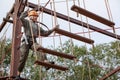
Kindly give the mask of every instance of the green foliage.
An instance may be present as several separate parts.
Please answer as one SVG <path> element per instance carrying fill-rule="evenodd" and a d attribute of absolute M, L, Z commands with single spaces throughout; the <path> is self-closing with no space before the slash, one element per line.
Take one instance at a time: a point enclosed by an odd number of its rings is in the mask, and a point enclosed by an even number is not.
<path fill-rule="evenodd" d="M 69 66 L 70 69 L 71 70 L 66 73 L 69 74 L 66 78 L 66 80 L 80 80 L 78 79 L 83 80 L 99 80 L 99 78 L 102 78 L 105 74 L 114 69 L 118 66 L 119 66 L 120 62 L 119 63 L 120 54 L 119 54 L 120 52 L 119 41 L 114 42 L 108 43 L 96 45 L 94 48 L 90 48 L 89 50 L 84 46 L 80 47 L 76 45 L 73 45 L 73 52 L 74 50 L 73 54 L 78 57 L 76 58 L 80 60 L 76 63 L 75 63 L 71 61 L 69 61 L 70 65 L 66 65 Z M 65 46 L 64 44 L 64 49 L 66 49 L 68 50 L 66 51 L 70 53 L 70 49 L 68 49 L 70 47 L 69 42 L 66 42 Z M 119 75 L 115 74 L 108 79 L 117 79 Z M 64 61 L 66 61 L 65 59 Z"/>
<path fill-rule="evenodd" d="M 63 52 L 67 54 L 71 54 L 77 57 L 77 62 L 72 60 L 66 59 L 59 57 L 48 55 L 48 57 L 50 60 L 51 61 L 55 61 L 55 63 L 62 66 L 66 66 L 69 67 L 69 70 L 67 71 L 66 72 L 53 69 L 51 69 L 47 71 L 43 68 L 45 67 L 36 66 L 36 68 L 34 65 L 35 57 L 31 57 L 33 52 L 30 51 L 26 65 L 24 70 L 22 74 L 22 76 L 28 78 L 32 80 L 41 80 L 44 78 L 47 80 L 56 80 L 54 79 L 63 80 L 98 80 L 104 76 L 106 74 L 120 65 L 120 60 L 119 62 L 120 56 L 120 42 L 118 41 L 107 43 L 97 45 L 92 48 L 88 49 L 87 48 L 86 46 L 82 46 L 74 45 L 74 43 L 70 40 L 68 41 L 66 41 L 62 46 L 62 47 L 63 48 L 59 47 L 54 50 L 60 51 L 58 52 Z M 0 52 L 1 50 L 0 58 L 2 57 L 3 53 L 6 53 L 6 58 L 5 58 L 3 63 L 2 64 L 4 63 L 4 66 L 2 66 L 0 64 L 0 67 L 4 67 L 5 71 L 5 75 L 9 74 L 8 73 L 7 69 L 10 65 L 8 64 L 10 63 L 11 43 L 8 41 L 4 40 L 0 42 Z M 108 78 L 108 80 L 116 80 L 119 78 L 119 74 L 117 73 Z"/>
<path fill-rule="evenodd" d="M 10 73 L 8 73 L 10 68 L 10 64 L 11 52 L 11 42 L 8 38 L 6 41 L 6 37 L 5 39 L 1 39 L 0 42 L 0 73 L 1 71 L 0 76 L 6 76 Z"/>

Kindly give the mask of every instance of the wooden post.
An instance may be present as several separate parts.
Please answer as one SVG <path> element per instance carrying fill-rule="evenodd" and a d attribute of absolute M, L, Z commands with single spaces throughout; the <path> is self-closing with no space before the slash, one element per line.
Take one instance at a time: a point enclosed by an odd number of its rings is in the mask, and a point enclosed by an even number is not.
<path fill-rule="evenodd" d="M 15 0 L 14 12 L 13 19 L 13 28 L 12 41 L 12 48 L 11 61 L 10 74 L 10 76 L 16 76 L 17 74 L 17 69 L 19 60 L 20 50 L 19 52 L 18 48 L 20 45 L 20 38 L 18 38 L 18 36 L 21 32 L 21 25 L 18 15 L 19 3 L 20 1 L 19 0 Z"/>

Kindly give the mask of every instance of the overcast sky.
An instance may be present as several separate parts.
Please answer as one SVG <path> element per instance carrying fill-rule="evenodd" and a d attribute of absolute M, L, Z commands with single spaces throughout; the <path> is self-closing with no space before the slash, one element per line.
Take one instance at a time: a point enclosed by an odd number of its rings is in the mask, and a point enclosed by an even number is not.
<path fill-rule="evenodd" d="M 86 9 L 90 11 L 95 13 L 96 14 L 108 19 L 109 19 L 108 16 L 107 11 L 105 6 L 105 2 L 104 1 L 106 0 L 85 0 Z M 79 18 L 77 17 L 75 12 L 71 11 L 70 9 L 73 4 L 73 1 L 72 0 L 68 0 L 68 8 L 67 10 L 66 0 L 54 0 L 58 3 L 55 3 L 56 8 L 55 6 L 57 12 L 67 15 L 68 15 L 69 12 L 70 17 L 76 18 L 76 19 L 80 20 L 80 16 Z M 109 0 L 109 2 L 113 18 L 113 22 L 115 23 L 115 28 L 120 27 L 120 10 L 119 6 L 120 0 Z M 0 11 L 0 24 L 2 23 L 3 19 L 6 15 L 7 13 L 11 8 L 14 2 L 14 0 L 1 0 Z M 116 40 L 112 38 L 97 32 L 94 32 L 90 34 L 91 36 L 91 40 L 92 38 L 95 42 L 95 44 L 104 43 Z M 50 15 L 44 14 L 42 15 L 44 17 L 42 18 L 43 22 L 44 23 L 49 26 L 50 30 L 52 27 L 52 19 Z M 96 21 L 89 19 L 88 20 L 89 24 L 90 24 L 103 29 L 110 29 L 110 27 L 102 24 Z M 69 22 L 67 22 L 63 20 L 57 18 L 58 23 L 60 26 L 60 28 L 68 31 L 69 29 Z M 74 24 L 70 24 L 71 30 L 74 33 L 83 32 L 82 27 Z M 7 38 L 11 38 L 12 36 L 12 24 L 10 24 L 10 28 L 9 26 L 7 33 L 6 34 Z M 50 37 L 48 38 L 44 38 L 43 42 L 43 45 L 46 44 L 44 41 L 46 41 L 51 44 L 51 40 L 54 38 Z M 8 26 L 9 24 L 8 22 L 7 24 L 0 34 L 0 38 L 3 34 L 3 33 Z M 39 0 L 41 1 L 40 4 L 44 6 L 45 4 L 42 3 L 49 1 L 47 0 Z M 70 38 L 62 36 L 62 41 L 68 40 Z M 27 1 L 32 2 L 38 4 L 38 0 L 29 0 Z M 59 37 L 55 37 L 56 42 L 54 43 L 59 44 Z M 77 44 L 81 44 L 83 42 L 75 40 L 73 41 Z M 120 29 L 118 29 L 117 28 L 116 32 L 119 36 L 120 34 Z M 83 7 L 83 3 L 82 0 L 80 0 L 80 4 L 82 8 Z M 85 37 L 89 38 L 89 33 L 88 33 L 84 35 L 87 36 Z M 86 22 L 86 19 L 83 15 L 83 21 Z M 50 4 L 48 4 L 47 7 L 48 8 L 50 9 Z M 78 0 L 76 0 L 76 5 L 78 5 Z M 83 34 L 79 34 L 82 35 L 83 37 Z M 86 28 L 85 30 L 87 31 Z M 111 30 L 110 32 L 112 32 Z"/>

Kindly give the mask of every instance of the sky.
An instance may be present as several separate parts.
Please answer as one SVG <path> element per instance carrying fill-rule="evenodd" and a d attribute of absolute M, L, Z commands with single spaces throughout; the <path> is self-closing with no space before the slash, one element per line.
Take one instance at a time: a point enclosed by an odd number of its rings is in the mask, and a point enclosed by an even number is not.
<path fill-rule="evenodd" d="M 76 13 L 74 12 L 70 9 L 74 3 L 74 1 L 75 1 L 75 4 L 78 5 L 78 0 L 59 0 L 53 0 L 56 2 L 55 5 L 55 10 L 60 13 L 67 15 L 74 18 L 78 20 L 81 20 L 81 18 L 83 22 L 87 22 L 86 17 L 82 15 L 82 19 L 81 17 L 77 17 Z M 85 5 L 86 9 L 98 15 L 107 19 L 109 19 L 107 11 L 105 4 L 105 0 L 84 0 L 85 1 Z M 120 0 L 109 0 L 109 3 L 113 19 L 113 21 L 115 24 L 115 28 L 119 28 L 119 29 L 116 29 L 116 34 L 120 35 L 120 16 L 119 17 L 120 11 L 119 5 L 120 1 Z M 59 28 L 63 29 L 64 30 L 69 31 L 70 28 L 71 30 L 71 32 L 74 33 L 79 33 L 83 32 L 83 30 L 87 32 L 90 30 L 85 28 L 84 28 L 75 24 L 70 23 L 69 21 L 65 21 L 61 19 L 57 18 L 57 24 L 59 24 Z M 117 40 L 110 37 L 97 32 L 91 32 L 93 33 L 79 34 L 77 35 L 84 36 L 91 39 L 95 41 L 94 45 L 95 44 L 107 43 L 109 42 Z M 62 43 L 71 38 L 64 36 L 58 36 L 54 37 L 50 37 L 42 38 L 42 45 L 47 46 L 54 45 L 54 44 L 59 46 L 62 41 Z M 1 24 L 3 20 L 11 8 L 14 3 L 15 0 L 2 0 L 0 7 L 0 24 Z M 43 22 L 45 24 L 51 29 L 53 28 L 55 20 L 54 22 L 54 19 L 56 17 L 51 17 L 51 16 L 44 13 L 43 12 L 40 16 L 39 20 Z M 2 37 L 3 34 L 8 27 L 8 29 L 6 33 L 6 37 L 11 39 L 12 37 L 12 24 L 8 23 L 6 25 L 0 33 L 0 37 Z M 111 29 L 111 27 L 107 26 L 89 18 L 87 18 L 89 24 L 93 25 L 102 29 Z M 40 3 L 43 7 L 48 0 L 28 0 L 28 1 L 36 4 Z M 86 43 L 76 40 L 73 39 L 74 43 L 78 45 L 83 45 Z M 83 9 L 84 7 L 83 0 L 80 0 L 80 5 Z M 51 9 L 50 4 L 49 4 L 45 7 Z M 114 31 L 110 30 L 108 31 L 112 32 Z M 53 4 L 52 7 L 54 6 Z M 54 34 L 57 35 L 59 34 Z M 67 4 L 68 2 L 68 6 Z M 54 35 L 53 33 L 52 35 Z M 89 45 L 88 43 L 87 45 Z M 39 1 L 41 2 L 38 2 Z M 53 8 L 52 9 L 53 11 Z"/>

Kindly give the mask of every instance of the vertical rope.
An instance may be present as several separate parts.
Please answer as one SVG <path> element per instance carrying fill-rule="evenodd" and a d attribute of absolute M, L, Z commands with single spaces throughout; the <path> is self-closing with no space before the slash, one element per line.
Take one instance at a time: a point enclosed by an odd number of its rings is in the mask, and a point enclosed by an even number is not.
<path fill-rule="evenodd" d="M 109 20 L 113 21 L 113 19 L 110 7 L 108 0 L 105 0 L 105 4 L 107 11 L 109 19 Z"/>
<path fill-rule="evenodd" d="M 39 18 L 38 16 L 38 21 L 42 20 L 41 19 L 40 17 L 41 17 L 39 9 L 40 9 L 40 0 L 38 0 L 38 12 Z M 40 28 L 39 29 L 38 27 L 39 35 L 39 42 L 41 46 L 41 39 L 40 41 L 41 36 L 40 38 L 41 33 L 40 32 Z M 39 27 L 42 25 L 40 24 L 38 24 Z M 42 12 L 42 11 L 41 10 L 41 12 Z"/>
<path fill-rule="evenodd" d="M 69 11 L 68 0 L 66 0 L 67 10 L 68 19 L 69 29 L 70 33 L 71 31 L 71 26 L 70 22 Z M 72 43 L 73 41 L 71 37 L 70 40 L 71 45 L 70 46 L 72 54 L 73 54 L 73 47 Z"/>
<path fill-rule="evenodd" d="M 52 23 L 52 28 L 55 24 L 56 27 L 57 23 L 56 12 L 55 8 L 55 4 L 54 0 L 51 0 L 50 4 L 51 12 L 52 15 L 53 13 L 53 16 L 51 15 Z M 53 40 L 54 50 L 56 46 L 55 45 L 55 37 L 54 39 L 55 32 L 53 36 Z M 53 74 L 53 70 L 52 73 L 53 75 L 54 73 L 55 77 L 57 76 L 55 74 L 58 72 L 54 72 Z M 53 10 L 55 12 L 52 12 L 52 8 Z M 60 36 L 59 37 L 61 40 Z M 60 43 L 61 43 L 61 42 L 60 41 Z"/>
<path fill-rule="evenodd" d="M 89 36 L 90 40 L 91 38 L 90 33 L 90 29 L 88 23 L 88 18 L 86 16 L 87 25 Z M 83 4 L 85 10 L 86 9 L 85 0 L 83 0 Z"/>
<path fill-rule="evenodd" d="M 86 16 L 87 25 L 89 36 L 90 40 L 91 39 L 89 26 L 88 23 L 88 18 Z M 88 58 L 87 57 L 89 71 L 89 76 L 90 80 L 91 80 L 91 73 L 90 66 Z M 83 0 L 83 5 L 86 10 L 85 0 Z M 86 53 L 89 55 L 87 52 Z M 86 44 L 85 45 L 86 47 Z"/>
<path fill-rule="evenodd" d="M 107 11 L 109 19 L 109 20 L 113 21 L 112 13 L 110 7 L 108 0 L 105 0 L 105 4 Z M 112 28 L 113 26 L 113 31 L 115 34 L 115 29 L 113 24 Z"/>
<path fill-rule="evenodd" d="M 73 4 L 75 5 L 75 0 L 73 0 Z"/>
<path fill-rule="evenodd" d="M 112 13 L 110 8 L 109 1 L 107 0 L 105 0 L 105 4 L 107 9 L 108 17 L 109 15 L 109 20 L 113 21 L 113 18 Z M 116 33 L 114 26 L 113 28 L 113 32 L 114 32 L 116 36 L 116 39 L 117 41 L 118 37 Z M 118 48 L 120 51 L 120 46 L 118 41 L 117 45 L 118 43 Z"/>
<path fill-rule="evenodd" d="M 39 32 L 38 36 L 39 34 L 39 42 L 38 42 L 41 47 L 42 41 L 42 37 L 40 37 L 41 33 L 40 32 L 40 28 L 39 28 L 40 26 L 41 28 L 41 24 L 38 24 L 39 27 L 38 26 L 38 30 Z M 40 16 L 42 16 L 40 14 L 42 11 L 41 12 L 39 11 L 40 7 L 40 0 L 38 0 L 38 16 L 39 14 L 38 20 L 40 21 L 41 20 Z M 42 66 L 39 67 L 39 72 L 40 80 L 42 80 Z M 42 54 L 44 53 L 40 52 L 41 53 L 37 55 L 41 56 L 39 57 L 41 61 L 41 58 Z"/>
<path fill-rule="evenodd" d="M 52 1 L 53 5 L 54 17 L 54 25 L 56 26 L 58 23 L 57 18 L 55 5 L 55 1 L 53 0 Z M 62 41 L 60 34 L 59 35 L 60 44 L 61 50 L 63 48 Z"/>
<path fill-rule="evenodd" d="M 68 0 L 66 0 L 67 13 L 68 18 L 69 30 L 71 33 L 71 28 L 70 19 L 69 15 L 70 17 L 69 13 L 69 9 Z M 70 40 L 70 51 L 72 55 L 74 51 L 73 50 L 73 41 L 71 37 Z M 76 63 L 72 64 L 75 65 L 75 64 Z M 66 65 L 66 64 L 65 63 L 65 65 Z"/>
<path fill-rule="evenodd" d="M 41 21 L 43 21 L 43 11 L 45 6 L 46 8 L 47 4 L 51 1 L 49 0 L 43 7 L 42 9 L 41 7 L 41 12 L 40 12 L 39 11 L 39 16 L 40 15 L 40 13 L 41 13 L 42 13 L 41 18 L 42 20 Z M 42 37 L 40 37 L 41 32 L 40 34 L 40 28 L 38 28 L 39 30 L 39 42 L 41 46 L 42 44 Z M 40 75 L 40 79 L 43 80 L 41 79 L 45 77 L 42 77 L 42 66 L 40 66 L 40 72 L 39 70 Z M 38 12 L 40 8 L 40 0 L 38 0 Z M 38 55 L 42 56 L 42 54 L 47 54 L 42 52 Z M 42 25 L 40 24 L 37 25 L 40 27 L 42 27 Z M 40 21 L 40 17 L 39 17 L 39 21 Z M 41 61 L 41 56 L 40 59 Z M 45 76 L 46 78 L 46 75 Z"/>
<path fill-rule="evenodd" d="M 56 26 L 58 23 L 56 15 L 55 3 L 55 2 L 56 1 L 52 0 L 53 2 L 52 1 L 53 5 L 54 15 L 54 25 Z"/>
<path fill-rule="evenodd" d="M 80 19 L 82 22 L 82 27 L 83 35 L 85 38 L 85 33 L 83 25 L 83 19 L 81 14 L 77 14 L 77 16 L 81 18 Z M 85 67 L 83 67 L 82 72 L 82 76 L 81 80 L 84 80 L 84 75 Z M 80 0 L 78 0 L 78 5 L 80 8 Z M 85 45 L 86 47 L 86 42 Z M 81 16 L 79 16 L 79 15 L 80 15 Z"/>
<path fill-rule="evenodd" d="M 52 0 L 54 12 L 54 25 L 56 26 L 58 23 L 56 15 L 55 2 L 56 1 Z M 60 34 L 59 37 L 61 48 L 62 50 L 62 42 Z"/>
<path fill-rule="evenodd" d="M 34 37 L 33 32 L 32 25 L 29 19 L 30 27 L 30 29 L 33 42 L 34 51 L 36 56 L 36 60 L 37 60 L 37 56 L 36 52 L 38 52 L 36 50 Z"/>
<path fill-rule="evenodd" d="M 55 39 L 53 35 L 53 43 L 54 47 L 53 45 L 54 49 L 55 49 Z M 54 18 L 51 14 L 52 26 L 53 28 L 54 21 L 53 23 L 53 18 Z M 52 2 L 50 2 L 51 13 L 52 15 Z"/>
<path fill-rule="evenodd" d="M 80 19 L 82 22 L 82 27 L 83 35 L 85 38 L 85 33 L 83 25 L 83 19 L 81 14 L 78 15 L 79 16 L 80 15 Z M 80 1 L 78 0 L 78 5 L 80 8 Z M 86 43 L 85 42 L 85 44 L 86 44 Z"/>
<path fill-rule="evenodd" d="M 36 52 L 36 50 L 34 42 L 35 42 L 33 37 L 33 33 L 32 26 L 30 20 L 29 21 L 30 27 L 30 31 L 31 33 L 34 46 L 35 54 Z M 29 11 L 29 2 L 27 0 L 27 7 L 28 9 L 27 10 Z M 38 8 L 39 10 L 39 5 Z M 38 1 L 39 3 L 39 0 Z M 36 58 L 37 60 L 37 57 Z"/>
<path fill-rule="evenodd" d="M 30 21 L 29 19 L 30 28 L 31 32 L 30 30 L 32 36 L 33 44 L 34 44 L 35 40 L 34 42 L 33 33 L 32 26 Z M 27 10 L 29 11 L 29 2 L 27 0 L 27 7 L 28 9 Z M 35 44 L 34 46 L 35 54 L 36 52 Z M 39 8 L 39 7 L 38 6 L 38 8 Z M 37 60 L 37 57 L 36 58 Z"/>

